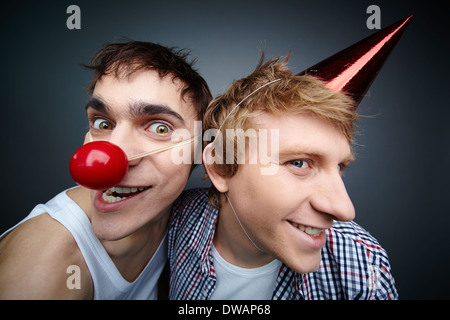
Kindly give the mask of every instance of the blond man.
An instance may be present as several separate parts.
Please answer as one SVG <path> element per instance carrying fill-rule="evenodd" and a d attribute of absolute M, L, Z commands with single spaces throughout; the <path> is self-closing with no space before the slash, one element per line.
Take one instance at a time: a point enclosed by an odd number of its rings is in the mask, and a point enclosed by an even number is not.
<path fill-rule="evenodd" d="M 247 77 L 234 82 L 228 90 L 210 103 L 204 119 L 204 131 L 211 136 L 202 154 L 206 170 L 213 185 L 210 190 L 191 190 L 174 205 L 174 213 L 169 223 L 169 258 L 171 271 L 170 298 L 175 299 L 394 299 L 398 297 L 386 252 L 372 236 L 353 221 L 355 211 L 342 179 L 342 171 L 354 160 L 352 145 L 357 115 L 354 101 L 346 95 L 327 89 L 321 81 L 311 76 L 294 76 L 280 59 L 273 59 L 265 64 L 262 58 L 255 71 Z"/>

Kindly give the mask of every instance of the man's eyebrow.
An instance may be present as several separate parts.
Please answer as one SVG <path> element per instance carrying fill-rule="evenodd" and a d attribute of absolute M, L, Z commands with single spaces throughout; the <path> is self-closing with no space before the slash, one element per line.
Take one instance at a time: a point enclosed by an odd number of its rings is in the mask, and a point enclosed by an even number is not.
<path fill-rule="evenodd" d="M 184 124 L 184 120 L 182 116 L 168 106 L 163 104 L 154 103 L 150 103 L 143 101 L 139 101 L 130 103 L 129 110 L 130 115 L 136 118 L 141 116 L 150 115 L 166 114 L 174 117 L 180 121 Z M 112 112 L 112 111 L 108 104 L 104 102 L 101 98 L 95 97 L 91 97 L 87 102 L 84 109 L 93 108 L 99 112 L 107 114 Z"/>
<path fill-rule="evenodd" d="M 183 123 L 185 122 L 182 116 L 168 106 L 163 104 L 154 103 L 150 103 L 143 101 L 138 101 L 130 104 L 130 113 L 133 117 L 137 117 L 147 115 L 152 115 L 165 114 L 174 117 Z"/>
<path fill-rule="evenodd" d="M 102 99 L 94 97 L 91 97 L 87 102 L 85 106 L 86 112 L 88 108 L 92 108 L 102 113 L 104 113 L 106 114 L 110 112 L 110 108 Z"/>
<path fill-rule="evenodd" d="M 304 157 L 316 159 L 325 159 L 326 155 L 323 154 L 307 148 L 297 148 L 293 149 L 283 150 L 279 152 L 279 157 L 282 158 L 293 158 L 297 157 L 302 158 Z M 353 162 L 355 159 L 353 154 L 352 152 L 340 162 L 345 164 Z M 305 151 L 300 151 L 303 150 Z"/>

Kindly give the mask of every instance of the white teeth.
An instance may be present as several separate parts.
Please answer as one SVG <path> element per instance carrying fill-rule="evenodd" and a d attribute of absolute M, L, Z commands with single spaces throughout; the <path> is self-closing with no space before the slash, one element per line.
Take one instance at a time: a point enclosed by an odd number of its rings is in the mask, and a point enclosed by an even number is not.
<path fill-rule="evenodd" d="M 132 192 L 131 189 L 133 188 L 123 187 L 113 187 L 108 190 L 112 193 L 114 192 L 119 193 L 128 193 Z"/>
<path fill-rule="evenodd" d="M 306 227 L 305 232 L 306 233 L 314 237 L 317 237 L 323 230 L 315 228 L 310 227 Z"/>
<path fill-rule="evenodd" d="M 125 199 L 128 197 L 117 197 L 110 195 L 106 195 L 106 193 L 105 191 L 102 195 L 103 200 L 106 202 L 112 203 L 120 201 Z"/>
<path fill-rule="evenodd" d="M 309 227 L 305 227 L 305 226 L 295 223 L 296 222 L 291 222 L 292 225 L 302 231 L 314 237 L 317 237 L 323 231 L 325 230 L 321 229 L 320 229 L 307 226 Z"/>
<path fill-rule="evenodd" d="M 109 189 L 102 193 L 102 198 L 105 202 L 112 203 L 127 199 L 128 198 L 135 195 L 138 191 L 140 192 L 146 189 L 145 187 L 113 187 Z M 118 196 L 114 196 L 114 194 L 115 194 L 128 195 L 123 197 Z"/>

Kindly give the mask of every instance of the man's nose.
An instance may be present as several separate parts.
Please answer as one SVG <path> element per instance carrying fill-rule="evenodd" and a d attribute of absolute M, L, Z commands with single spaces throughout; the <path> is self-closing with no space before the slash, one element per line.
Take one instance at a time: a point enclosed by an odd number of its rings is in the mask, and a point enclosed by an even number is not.
<path fill-rule="evenodd" d="M 117 126 L 112 132 L 108 141 L 120 147 L 124 151 L 128 158 L 132 156 L 143 152 L 138 145 L 138 140 L 133 131 L 126 128 Z M 129 166 L 135 166 L 140 162 L 142 158 L 137 159 L 129 160 Z"/>
<path fill-rule="evenodd" d="M 332 216 L 334 220 L 341 221 L 350 221 L 354 219 L 355 215 L 355 209 L 345 187 L 344 183 L 338 171 L 328 174 L 324 174 L 320 177 L 310 201 L 312 207 L 319 212 Z"/>

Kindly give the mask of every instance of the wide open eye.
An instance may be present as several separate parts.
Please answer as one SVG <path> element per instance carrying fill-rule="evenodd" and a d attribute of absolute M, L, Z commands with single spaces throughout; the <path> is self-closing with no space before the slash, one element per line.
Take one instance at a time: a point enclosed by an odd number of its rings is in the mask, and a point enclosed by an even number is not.
<path fill-rule="evenodd" d="M 102 130 L 112 130 L 113 128 L 113 124 L 109 121 L 105 119 L 99 118 L 94 120 L 92 127 L 95 129 Z"/>
<path fill-rule="evenodd" d="M 148 130 L 159 135 L 165 135 L 170 133 L 171 132 L 171 128 L 166 124 L 161 122 L 155 122 L 149 126 Z"/>

